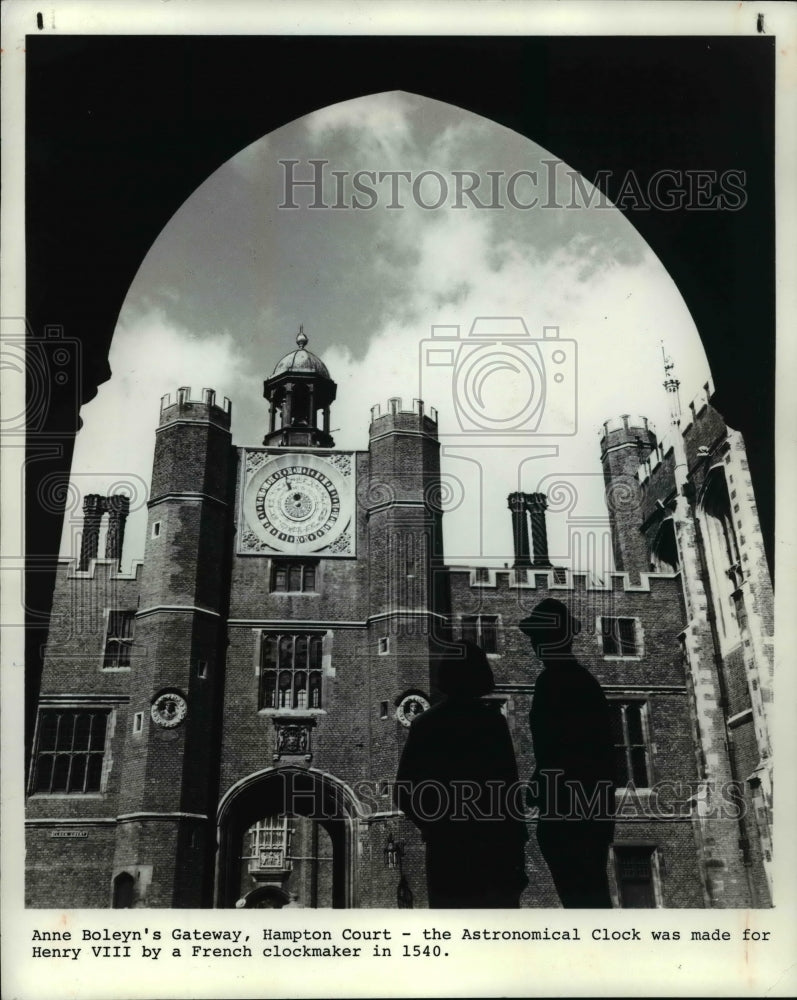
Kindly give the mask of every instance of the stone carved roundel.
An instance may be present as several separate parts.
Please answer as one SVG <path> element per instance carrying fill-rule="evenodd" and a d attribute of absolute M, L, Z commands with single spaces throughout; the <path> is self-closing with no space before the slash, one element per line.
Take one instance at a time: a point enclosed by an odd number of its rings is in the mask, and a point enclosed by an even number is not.
<path fill-rule="evenodd" d="M 151 708 L 151 716 L 154 722 L 164 728 L 173 728 L 180 724 L 187 715 L 187 704 L 185 699 L 179 694 L 175 692 L 164 692 L 157 697 Z"/>
<path fill-rule="evenodd" d="M 396 711 L 396 717 L 401 724 L 407 727 L 411 726 L 412 720 L 430 708 L 430 702 L 420 694 L 409 694 L 404 697 L 399 704 Z"/>

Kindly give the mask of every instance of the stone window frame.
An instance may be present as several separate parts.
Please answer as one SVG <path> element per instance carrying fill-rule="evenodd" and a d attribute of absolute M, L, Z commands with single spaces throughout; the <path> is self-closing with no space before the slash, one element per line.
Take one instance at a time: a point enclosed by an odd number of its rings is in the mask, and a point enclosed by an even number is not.
<path fill-rule="evenodd" d="M 113 606 L 105 608 L 104 619 L 104 638 L 101 657 L 100 667 L 103 672 L 127 672 L 131 670 L 132 664 L 132 651 L 135 639 L 135 626 L 136 612 L 135 608 Z M 114 616 L 124 615 L 130 626 L 130 635 L 116 635 L 117 629 L 111 634 Z M 123 655 L 124 650 L 128 651 Z"/>
<path fill-rule="evenodd" d="M 640 617 L 633 615 L 596 615 L 595 634 L 599 654 L 602 659 L 608 661 L 638 661 L 644 658 L 645 653 L 644 636 L 644 630 Z M 604 648 L 604 639 L 605 635 L 603 622 L 607 620 L 612 621 L 628 620 L 634 622 L 634 653 L 605 653 Z"/>
<path fill-rule="evenodd" d="M 112 705 L 76 701 L 65 704 L 41 704 L 37 714 L 32 755 L 28 780 L 28 795 L 37 797 L 81 798 L 102 796 L 106 793 L 111 761 L 110 746 L 115 729 L 116 713 Z M 75 717 L 82 715 L 103 716 L 105 720 L 102 749 L 74 749 L 75 721 L 72 725 L 72 748 L 41 749 L 43 721 L 47 714 L 65 715 L 70 714 Z M 55 766 L 52 767 L 48 790 L 37 788 L 37 775 L 42 754 L 55 757 L 69 755 L 70 761 L 67 777 L 67 789 L 52 790 Z M 83 783 L 83 789 L 73 789 L 68 787 L 72 777 L 73 762 L 80 755 L 86 755 Z M 90 759 L 100 759 L 97 787 L 86 789 L 85 785 L 89 771 L 88 764 Z M 56 734 L 56 745 L 62 731 L 59 722 Z"/>
<path fill-rule="evenodd" d="M 652 890 L 654 904 L 653 908 L 665 908 L 662 887 L 663 861 L 661 854 L 661 847 L 659 843 L 648 841 L 631 840 L 627 841 L 615 841 L 610 848 L 610 860 L 608 868 L 609 872 L 610 892 L 614 907 L 622 909 L 634 909 L 623 905 L 622 881 L 620 872 L 621 856 L 623 852 L 637 851 L 646 853 L 649 859 L 650 883 Z"/>
<path fill-rule="evenodd" d="M 320 559 L 298 557 L 292 558 L 272 557 L 271 562 L 269 580 L 269 592 L 278 595 L 282 594 L 286 595 L 297 594 L 316 595 L 320 594 Z M 285 587 L 278 586 L 278 577 L 281 573 L 285 576 Z M 297 571 L 299 575 L 299 588 L 290 585 L 294 582 L 294 575 Z M 311 572 L 313 577 L 308 581 Z"/>
<path fill-rule="evenodd" d="M 618 705 L 621 709 L 621 723 L 623 734 L 623 744 L 612 742 L 613 752 L 622 747 L 625 753 L 626 765 L 629 776 L 625 784 L 618 783 L 616 791 L 617 796 L 623 796 L 629 783 L 633 782 L 635 790 L 643 792 L 653 787 L 654 782 L 652 749 L 653 745 L 650 721 L 650 703 L 647 698 L 641 697 L 619 695 L 608 699 L 612 712 Z M 637 784 L 634 778 L 632 754 L 634 748 L 643 747 L 645 752 L 645 768 L 647 779 L 646 784 Z M 641 743 L 631 740 L 627 716 L 627 712 L 623 710 L 629 706 L 639 707 L 639 719 L 642 737 Z"/>
<path fill-rule="evenodd" d="M 495 658 L 500 656 L 499 643 L 499 635 L 501 628 L 501 616 L 497 614 L 480 613 L 473 614 L 461 614 L 459 620 L 460 636 L 463 641 L 468 640 L 475 642 L 489 658 Z M 488 649 L 483 645 L 485 633 L 484 629 L 485 619 L 489 619 L 487 623 L 491 630 L 493 649 Z M 475 624 L 472 635 L 469 635 L 467 630 Z"/>
<path fill-rule="evenodd" d="M 304 715 L 325 714 L 325 702 L 327 694 L 325 678 L 328 674 L 331 646 L 331 632 L 326 629 L 310 626 L 297 628 L 285 627 L 259 628 L 256 649 L 257 711 L 269 715 Z M 321 644 L 318 668 L 310 668 L 310 653 L 308 644 L 307 673 L 319 673 L 318 696 L 318 704 L 265 705 L 265 676 L 266 672 L 265 661 L 268 639 L 277 638 L 279 656 L 279 643 L 281 639 L 289 636 L 294 638 L 294 656 L 295 654 L 295 639 L 306 636 L 310 639 L 320 639 Z M 280 668 L 278 664 L 274 669 L 276 674 L 276 701 L 278 701 Z M 292 693 L 290 701 L 299 700 L 294 698 L 295 691 L 292 683 L 290 689 Z M 312 701 L 308 677 L 307 700 Z M 294 664 L 291 668 L 295 677 L 297 670 Z"/>

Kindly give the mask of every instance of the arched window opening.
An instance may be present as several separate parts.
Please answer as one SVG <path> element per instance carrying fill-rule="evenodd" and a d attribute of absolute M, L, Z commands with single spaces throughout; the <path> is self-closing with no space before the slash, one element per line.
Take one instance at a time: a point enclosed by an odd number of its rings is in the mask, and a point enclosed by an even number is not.
<path fill-rule="evenodd" d="M 651 546 L 651 556 L 650 560 L 651 568 L 654 572 L 667 573 L 676 572 L 679 568 L 679 560 L 674 525 L 672 517 L 668 517 L 663 520 L 654 537 Z"/>

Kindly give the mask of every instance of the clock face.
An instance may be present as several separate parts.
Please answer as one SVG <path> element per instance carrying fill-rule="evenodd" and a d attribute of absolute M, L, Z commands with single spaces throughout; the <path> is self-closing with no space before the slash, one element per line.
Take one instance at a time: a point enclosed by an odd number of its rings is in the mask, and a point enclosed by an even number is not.
<path fill-rule="evenodd" d="M 353 554 L 350 527 L 353 509 L 353 462 L 349 455 L 278 454 L 250 451 L 247 455 L 248 475 L 243 494 L 243 511 L 246 523 L 241 540 L 243 551 L 267 553 L 274 552 L 299 555 L 319 552 L 344 555 Z"/>
<path fill-rule="evenodd" d="M 258 519 L 269 534 L 277 541 L 288 545 L 313 543 L 322 540 L 334 530 L 340 517 L 340 496 L 336 487 L 325 473 L 306 466 L 296 465 L 274 471 L 262 484 L 256 493 L 255 508 Z"/>

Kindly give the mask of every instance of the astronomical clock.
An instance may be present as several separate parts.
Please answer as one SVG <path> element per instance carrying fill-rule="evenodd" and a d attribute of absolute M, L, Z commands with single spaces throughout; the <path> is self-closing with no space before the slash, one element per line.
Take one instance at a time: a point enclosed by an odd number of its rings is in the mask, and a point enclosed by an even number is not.
<path fill-rule="evenodd" d="M 261 449 L 244 451 L 238 540 L 239 554 L 341 557 L 355 556 L 356 535 L 354 516 L 355 481 L 355 453 L 342 452 L 309 454 Z"/>

